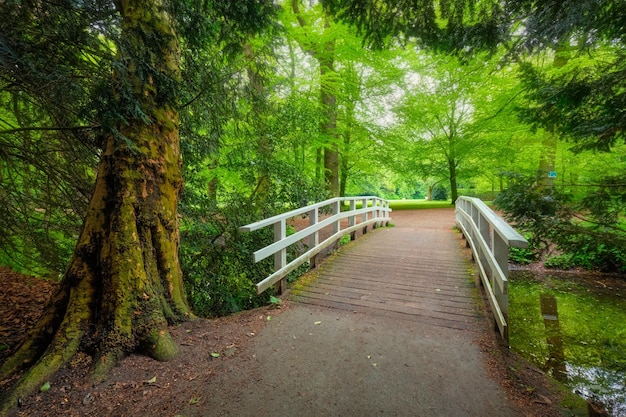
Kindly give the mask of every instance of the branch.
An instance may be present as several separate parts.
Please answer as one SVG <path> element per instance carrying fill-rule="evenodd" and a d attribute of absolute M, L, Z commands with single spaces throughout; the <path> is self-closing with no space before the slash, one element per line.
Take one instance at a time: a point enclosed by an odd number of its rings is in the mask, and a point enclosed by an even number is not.
<path fill-rule="evenodd" d="M 11 134 L 26 131 L 67 131 L 90 130 L 98 129 L 102 126 L 96 125 L 91 126 L 83 126 L 61 127 L 26 127 L 10 129 L 0 131 L 0 135 L 7 134 Z"/>

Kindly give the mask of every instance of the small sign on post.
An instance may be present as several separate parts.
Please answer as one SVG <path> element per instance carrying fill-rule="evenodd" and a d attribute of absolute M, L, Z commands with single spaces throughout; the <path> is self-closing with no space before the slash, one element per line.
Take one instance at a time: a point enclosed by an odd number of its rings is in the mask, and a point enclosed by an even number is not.
<path fill-rule="evenodd" d="M 551 171 L 549 172 L 548 173 L 548 178 L 556 178 L 557 176 L 557 172 L 555 171 Z"/>

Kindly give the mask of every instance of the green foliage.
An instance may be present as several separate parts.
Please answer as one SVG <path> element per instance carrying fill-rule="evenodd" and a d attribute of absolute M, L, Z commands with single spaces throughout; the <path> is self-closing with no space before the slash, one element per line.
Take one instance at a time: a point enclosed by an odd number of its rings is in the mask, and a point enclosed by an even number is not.
<path fill-rule="evenodd" d="M 448 190 L 445 186 L 441 185 L 438 185 L 433 188 L 432 195 L 432 200 L 435 201 L 444 201 L 448 199 Z"/>
<path fill-rule="evenodd" d="M 577 143 L 577 148 L 607 150 L 624 139 L 625 122 L 620 110 L 626 105 L 626 54 L 622 51 L 626 36 L 623 14 L 616 11 L 624 5 L 611 0 L 587 0 L 562 2 L 554 0 L 538 1 L 510 2 L 513 15 L 525 23 L 527 35 L 517 44 L 516 53 L 523 55 L 532 54 L 522 67 L 524 83 L 531 103 L 522 110 L 522 115 L 526 121 L 571 138 Z M 554 50 L 554 65 L 547 67 L 537 59 L 543 49 Z"/>
<path fill-rule="evenodd" d="M 506 190 L 498 195 L 494 203 L 498 209 L 503 210 L 506 218 L 522 230 L 529 233 L 529 243 L 539 254 L 553 245 L 564 254 L 561 257 L 548 261 L 548 265 L 558 265 L 579 266 L 590 269 L 597 269 L 605 271 L 626 271 L 626 231 L 622 223 L 622 219 L 626 213 L 626 200 L 620 192 L 597 191 L 593 186 L 581 199 L 573 200 L 570 194 L 553 189 L 545 189 L 535 185 L 534 178 L 515 176 L 514 183 Z"/>
<path fill-rule="evenodd" d="M 532 263 L 536 258 L 536 254 L 531 250 L 526 248 L 522 248 L 510 247 L 509 250 L 509 260 L 514 263 L 522 265 L 526 265 Z"/>
<path fill-rule="evenodd" d="M 386 47 L 399 38 L 405 42 L 414 37 L 420 45 L 448 51 L 458 51 L 462 48 L 466 48 L 464 52 L 474 49 L 494 49 L 498 42 L 507 36 L 505 15 L 500 2 L 490 0 L 484 1 L 448 1 L 436 2 L 429 0 L 420 1 L 408 0 L 324 0 L 323 3 L 344 20 L 353 24 L 371 46 L 378 48 Z"/>
<path fill-rule="evenodd" d="M 544 264 L 547 268 L 560 269 L 570 269 L 576 265 L 571 254 L 563 254 L 559 255 L 549 256 L 545 261 Z"/>
<path fill-rule="evenodd" d="M 184 221 L 181 230 L 181 245 L 179 257 L 184 276 L 185 286 L 189 304 L 196 314 L 207 317 L 224 315 L 266 304 L 269 294 L 257 296 L 254 284 L 272 271 L 267 263 L 252 264 L 252 253 L 273 240 L 272 230 L 268 228 L 254 233 L 243 233 L 239 231 L 239 226 L 258 220 L 251 214 L 255 212 L 244 202 L 234 200 L 219 209 L 208 202 L 196 201 L 197 206 L 193 209 L 183 209 Z"/>

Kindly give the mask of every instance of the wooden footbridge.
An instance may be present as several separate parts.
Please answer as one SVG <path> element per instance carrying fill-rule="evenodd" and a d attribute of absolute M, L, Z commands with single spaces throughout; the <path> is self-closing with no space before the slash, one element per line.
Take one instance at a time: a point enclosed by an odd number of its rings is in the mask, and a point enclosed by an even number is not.
<path fill-rule="evenodd" d="M 283 214 L 243 227 L 243 231 L 253 231 L 265 227 L 274 227 L 275 242 L 255 252 L 255 262 L 274 255 L 275 272 L 256 286 L 259 293 L 274 285 L 279 293 L 285 289 L 285 276 L 307 261 L 313 269 L 320 254 L 325 250 L 337 248 L 342 237 L 349 236 L 353 240 L 360 236 L 358 241 L 344 247 L 330 260 L 315 271 L 316 277 L 292 292 L 292 297 L 300 302 L 359 312 L 370 312 L 380 315 L 409 319 L 437 326 L 460 329 L 472 328 L 477 317 L 475 282 L 472 278 L 473 269 L 463 254 L 463 238 L 472 252 L 472 257 L 477 263 L 483 289 L 487 293 L 498 329 L 504 338 L 508 338 L 507 314 L 508 304 L 507 258 L 509 246 L 523 247 L 528 243 L 479 199 L 461 197 L 456 204 L 456 209 L 438 209 L 399 211 L 393 213 L 393 227 L 388 227 L 392 219 L 388 202 L 375 197 L 332 199 Z M 310 218 L 308 224 L 288 236 L 286 232 L 291 220 L 303 216 Z M 287 264 L 288 248 L 299 248 L 296 258 Z M 366 233 L 373 228 L 380 228 L 374 233 Z"/>

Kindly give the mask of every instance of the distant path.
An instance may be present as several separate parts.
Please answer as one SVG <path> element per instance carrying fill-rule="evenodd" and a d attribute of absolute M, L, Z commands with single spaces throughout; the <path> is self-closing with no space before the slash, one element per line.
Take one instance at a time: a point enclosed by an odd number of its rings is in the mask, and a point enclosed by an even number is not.
<path fill-rule="evenodd" d="M 300 293 L 285 311 L 274 316 L 260 332 L 250 339 L 252 344 L 236 360 L 224 361 L 224 370 L 206 387 L 201 408 L 191 405 L 179 414 L 187 416 L 359 417 L 378 416 L 437 417 L 518 417 L 523 415 L 506 397 L 503 389 L 488 376 L 486 358 L 476 343 L 487 320 L 478 313 L 478 307 L 472 307 L 471 286 L 459 236 L 453 230 L 453 210 L 436 210 L 393 213 L 394 228 L 376 230 L 340 250 L 338 255 L 319 266 L 319 280 Z"/>

